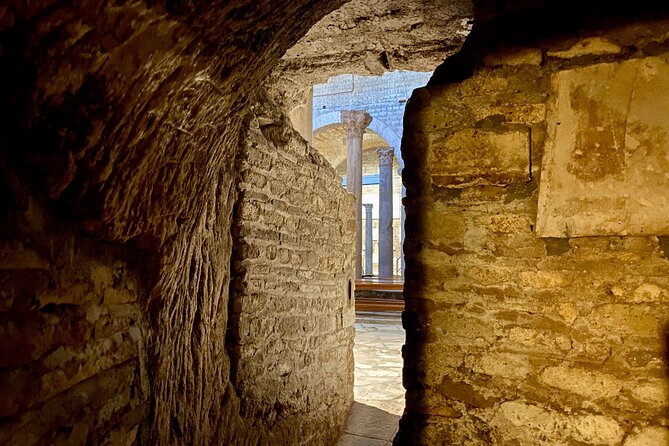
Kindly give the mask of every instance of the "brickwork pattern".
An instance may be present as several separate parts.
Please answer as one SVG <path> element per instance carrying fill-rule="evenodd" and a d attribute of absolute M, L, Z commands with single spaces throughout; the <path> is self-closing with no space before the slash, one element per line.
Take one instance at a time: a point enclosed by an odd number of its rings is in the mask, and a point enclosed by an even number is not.
<path fill-rule="evenodd" d="M 146 439 L 150 390 L 147 370 L 146 325 L 139 303 L 145 296 L 140 265 L 128 261 L 133 255 L 126 250 L 94 243 L 61 226 L 36 199 L 2 181 L 0 189 L 11 194 L 13 203 L 6 209 L 13 217 L 4 221 L 0 249 L 0 423 L 0 444 L 14 445 L 59 444 L 130 444 Z"/>
<path fill-rule="evenodd" d="M 30 409 L 36 423 L 25 425 L 24 434 L 38 436 L 47 443 L 73 426 L 63 415 L 103 421 L 111 416 L 130 432 L 138 423 L 115 418 L 115 400 L 122 406 L 127 391 L 136 396 L 133 371 L 110 367 L 130 363 L 138 354 L 123 328 L 134 316 L 121 314 L 113 317 L 109 331 L 94 330 L 102 346 L 90 349 L 89 356 L 68 360 L 70 352 L 86 345 L 95 311 L 88 315 L 69 284 L 90 284 L 90 264 L 99 263 L 113 271 L 117 262 L 132 263 L 135 258 L 147 272 L 138 278 L 147 297 L 138 304 L 146 318 L 151 409 L 142 413 L 152 432 L 141 438 L 154 444 L 258 444 L 267 433 L 239 415 L 239 400 L 230 380 L 231 364 L 225 350 L 232 247 L 231 225 L 235 191 L 233 171 L 248 108 L 278 58 L 316 22 L 342 2 L 338 0 L 300 1 L 278 4 L 269 1 L 155 2 L 83 2 L 9 1 L 0 6 L 0 64 L 4 67 L 0 89 L 1 132 L 0 167 L 4 182 L 14 175 L 12 193 L 0 188 L 0 234 L 14 242 L 42 237 L 37 229 L 20 235 L 4 230 L 15 214 L 7 204 L 25 188 L 56 215 L 44 247 L 46 262 L 71 259 L 73 268 L 62 270 L 48 263 L 50 292 L 72 298 L 62 320 L 32 302 L 34 285 L 30 280 L 9 277 L 7 287 L 15 288 L 12 307 L 31 309 L 27 314 L 10 311 L 2 322 L 10 343 L 22 337 L 48 338 L 48 347 L 15 366 L 7 364 L 2 392 L 19 382 L 27 394 L 7 403 L 7 416 L 16 417 Z M 105 439 L 102 424 L 74 423 L 72 435 L 94 444 Z M 84 251 L 66 249 L 70 230 L 79 240 L 98 241 Z M 23 317 L 36 319 L 37 326 L 13 333 Z M 129 248 L 109 258 L 103 253 L 110 246 Z M 60 382 L 77 383 L 81 379 L 98 377 L 80 389 Z M 88 398 L 91 402 L 84 410 L 67 405 Z M 56 353 L 43 368 L 40 355 Z M 16 420 L 3 418 L 3 432 Z M 134 440 L 131 434 L 115 443 Z M 35 358 L 37 369 L 26 365 Z M 90 306 L 104 311 L 107 305 Z M 51 331 L 50 323 L 63 328 Z M 92 388 L 97 393 L 81 396 Z"/>
<path fill-rule="evenodd" d="M 353 399 L 353 371 L 354 307 L 349 285 L 353 279 L 354 228 L 355 222 L 353 197 L 345 192 L 338 177 L 327 161 L 303 140 L 271 106 L 258 104 L 238 164 L 239 194 L 233 227 L 234 245 L 230 332 L 228 350 L 234 363 L 232 380 L 240 395 L 242 417 L 258 420 L 275 438 L 269 444 L 313 445 L 330 445 L 338 437 Z"/>

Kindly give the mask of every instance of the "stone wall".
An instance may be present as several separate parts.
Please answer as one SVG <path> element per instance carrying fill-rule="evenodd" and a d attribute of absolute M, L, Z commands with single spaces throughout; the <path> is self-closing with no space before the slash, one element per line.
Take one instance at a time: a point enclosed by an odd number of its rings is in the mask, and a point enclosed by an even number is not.
<path fill-rule="evenodd" d="M 272 89 L 282 103 L 290 109 L 302 103 L 310 86 L 322 83 L 332 76 L 354 73 L 365 76 L 381 76 L 384 72 L 401 70 L 430 72 L 447 57 L 458 51 L 472 27 L 472 0 L 444 0 L 434 1 L 412 0 L 351 0 L 325 17 L 312 27 L 306 35 L 282 57 L 280 64 L 272 72 L 272 83 L 278 84 L 278 89 Z"/>
<path fill-rule="evenodd" d="M 151 2 L 51 1 L 8 1 L 0 7 L 0 147 L 3 182 L 15 184 L 1 199 L 10 202 L 22 194 L 39 200 L 44 215 L 53 215 L 47 238 L 33 227 L 13 225 L 24 232 L 2 232 L 8 246 L 3 249 L 3 286 L 2 329 L 11 343 L 37 345 L 3 355 L 1 396 L 11 395 L 3 404 L 2 439 L 35 433 L 47 443 L 62 435 L 69 444 L 85 436 L 92 444 L 119 433 L 118 442 L 133 441 L 139 419 L 150 425 L 142 439 L 154 444 L 255 444 L 266 434 L 239 413 L 239 400 L 231 380 L 231 364 L 225 349 L 232 248 L 231 223 L 236 190 L 234 169 L 247 110 L 272 66 L 315 22 L 341 4 L 339 0 L 299 1 L 279 4 L 269 1 Z M 144 394 L 136 390 L 141 382 L 138 341 L 147 340 L 150 409 L 143 407 Z M 122 292 L 136 279 L 143 298 L 135 307 L 133 292 Z M 11 207 L 2 207 L 2 225 L 15 218 Z M 144 318 L 148 328 L 145 337 L 129 324 L 139 326 Z"/>
<path fill-rule="evenodd" d="M 669 21 L 637 19 L 579 22 L 547 8 L 544 22 L 530 16 L 516 23 L 502 16 L 474 31 L 462 53 L 439 68 L 429 86 L 414 93 L 407 108 L 403 146 L 407 192 L 406 272 L 404 324 L 408 335 L 404 351 L 407 409 L 397 441 L 401 444 L 597 445 L 664 446 L 669 442 L 669 337 L 669 249 L 665 230 L 625 233 L 626 227 L 591 225 L 590 232 L 539 238 L 537 233 L 538 197 L 548 193 L 545 204 L 571 193 L 598 200 L 598 208 L 575 207 L 579 197 L 561 201 L 561 210 L 549 212 L 548 220 L 566 215 L 577 223 L 604 216 L 610 221 L 629 221 L 629 212 L 640 205 L 635 190 L 645 190 L 650 203 L 666 194 L 666 170 L 667 139 L 660 124 L 646 131 L 644 140 L 629 139 L 640 132 L 632 123 L 647 124 L 669 119 L 666 107 L 658 110 L 648 98 L 668 94 L 662 89 L 652 90 L 654 84 L 666 83 L 669 60 Z M 613 71 L 625 64 L 636 66 L 637 77 L 575 76 L 574 70 Z M 608 188 L 610 171 L 646 188 L 631 190 L 628 200 L 619 200 L 620 189 Z M 562 173 L 585 172 L 580 190 Z M 638 106 L 620 108 L 622 116 L 610 111 L 616 101 Z M 566 150 L 571 159 L 566 168 L 564 158 L 547 154 Z M 540 25 L 564 26 L 559 34 Z M 566 123 L 564 117 L 584 117 L 581 121 Z M 655 206 L 655 213 L 639 215 L 667 214 L 665 209 Z M 571 125 L 568 132 L 559 132 L 560 125 Z M 568 138 L 581 142 L 572 150 Z M 517 29 L 527 32 L 519 39 Z"/>
<path fill-rule="evenodd" d="M 24 445 L 45 444 L 132 444 L 148 437 L 147 424 L 150 392 L 147 369 L 146 324 L 139 302 L 145 298 L 143 265 L 133 253 L 126 249 L 99 244 L 80 236 L 55 220 L 43 203 L 28 194 L 7 171 L 0 185 L 2 193 L 2 216 L 0 250 L 0 444 Z"/>
<path fill-rule="evenodd" d="M 253 108 L 253 116 L 237 166 L 239 192 L 233 228 L 234 239 L 230 329 L 228 345 L 233 364 L 233 382 L 240 396 L 242 417 L 255 420 L 271 433 L 270 444 L 310 445 L 331 444 L 338 437 L 353 399 L 353 369 L 354 307 L 350 289 L 354 277 L 353 266 L 355 216 L 353 198 L 345 192 L 333 168 L 291 128 L 273 104 L 259 103 Z"/>

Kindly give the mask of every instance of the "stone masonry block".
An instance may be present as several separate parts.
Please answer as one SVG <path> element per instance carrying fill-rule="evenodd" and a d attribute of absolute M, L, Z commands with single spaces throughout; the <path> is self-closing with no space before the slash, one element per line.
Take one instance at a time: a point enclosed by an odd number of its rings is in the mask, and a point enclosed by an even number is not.
<path fill-rule="evenodd" d="M 469 128 L 458 132 L 445 138 L 435 138 L 431 143 L 431 149 L 432 155 L 429 164 L 429 173 L 433 184 L 453 188 L 465 188 L 477 185 L 505 185 L 524 182 L 530 180 L 530 136 L 529 129 L 490 131 Z"/>

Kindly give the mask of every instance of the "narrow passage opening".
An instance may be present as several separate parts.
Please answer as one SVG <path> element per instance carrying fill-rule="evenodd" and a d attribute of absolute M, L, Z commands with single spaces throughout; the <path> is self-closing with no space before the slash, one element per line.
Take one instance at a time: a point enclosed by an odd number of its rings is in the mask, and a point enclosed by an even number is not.
<path fill-rule="evenodd" d="M 402 383 L 402 362 L 401 349 L 406 340 L 400 316 L 403 309 L 404 261 L 403 251 L 404 223 L 402 172 L 404 164 L 400 148 L 405 106 L 414 89 L 425 86 L 432 73 L 396 71 L 379 76 L 363 76 L 348 74 L 332 77 L 326 83 L 313 86 L 306 105 L 290 114 L 294 125 L 328 161 L 342 178 L 342 186 L 356 197 L 356 277 L 355 284 L 356 316 L 354 405 L 339 445 L 359 444 L 361 437 L 380 444 L 391 444 L 405 405 L 404 390 Z"/>

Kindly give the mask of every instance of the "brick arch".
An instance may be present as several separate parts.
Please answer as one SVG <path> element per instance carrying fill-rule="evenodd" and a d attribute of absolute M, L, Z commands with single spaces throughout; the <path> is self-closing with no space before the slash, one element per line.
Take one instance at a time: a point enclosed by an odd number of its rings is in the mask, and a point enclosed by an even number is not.
<path fill-rule="evenodd" d="M 405 166 L 401 154 L 401 136 L 387 124 L 381 120 L 371 115 L 373 119 L 368 128 L 373 131 L 383 138 L 392 147 L 399 164 L 399 171 Z M 331 111 L 313 118 L 313 132 L 314 132 L 328 125 L 337 124 L 341 123 L 340 111 Z"/>

